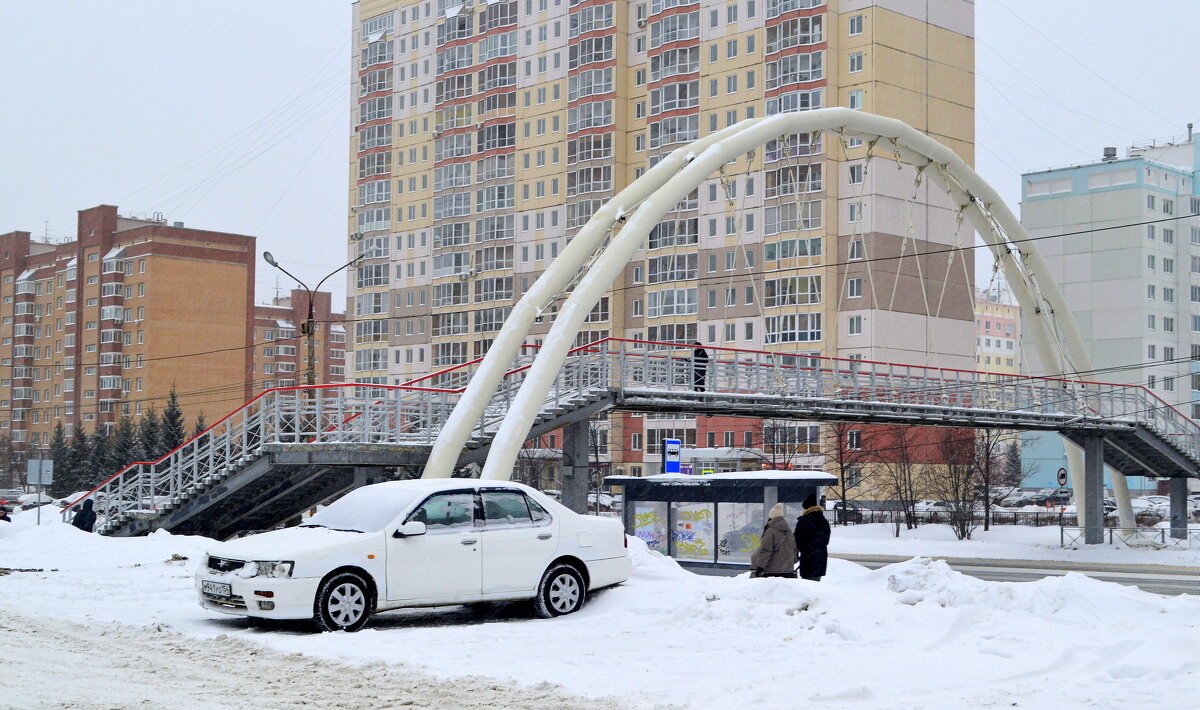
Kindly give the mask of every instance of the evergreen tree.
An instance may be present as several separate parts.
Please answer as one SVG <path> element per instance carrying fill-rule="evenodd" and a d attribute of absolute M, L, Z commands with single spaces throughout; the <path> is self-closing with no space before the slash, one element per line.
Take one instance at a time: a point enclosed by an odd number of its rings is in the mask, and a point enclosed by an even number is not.
<path fill-rule="evenodd" d="M 161 436 L 161 445 L 162 449 L 160 455 L 170 452 L 184 443 L 186 436 L 186 432 L 183 413 L 179 405 L 175 386 L 173 385 L 170 391 L 167 404 L 162 417 Z"/>
<path fill-rule="evenodd" d="M 49 446 L 50 456 L 54 463 L 54 468 L 56 472 L 65 470 L 69 448 L 68 444 L 65 437 L 65 429 L 60 419 L 55 425 L 52 434 Z"/>
<path fill-rule="evenodd" d="M 204 413 L 202 412 L 198 415 L 193 432 L 193 437 L 199 436 L 207 427 Z"/>
<path fill-rule="evenodd" d="M 138 425 L 137 437 L 138 447 L 137 461 L 151 462 L 157 460 L 161 455 L 161 439 L 159 418 L 155 409 L 151 407 L 142 417 Z"/>
<path fill-rule="evenodd" d="M 137 452 L 137 434 L 132 420 L 127 416 L 122 416 L 117 426 L 108 452 L 109 458 L 108 468 L 114 473 L 123 469 L 131 463 L 137 460 L 134 456 Z"/>
<path fill-rule="evenodd" d="M 110 454 L 111 444 L 109 435 L 104 427 L 98 426 L 88 442 L 88 451 L 81 480 L 82 490 L 90 490 L 117 472 L 116 470 L 110 470 Z"/>
<path fill-rule="evenodd" d="M 64 496 L 84 489 L 83 484 L 85 469 L 90 452 L 89 437 L 81 424 L 77 421 L 74 429 L 75 433 L 67 449 L 61 469 L 56 466 L 55 480 L 50 489 L 52 495 L 56 497 Z"/>

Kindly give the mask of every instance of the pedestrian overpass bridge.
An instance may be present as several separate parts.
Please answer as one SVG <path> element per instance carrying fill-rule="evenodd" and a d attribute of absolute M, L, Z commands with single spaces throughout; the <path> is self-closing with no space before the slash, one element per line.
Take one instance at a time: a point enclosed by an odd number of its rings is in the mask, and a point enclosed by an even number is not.
<path fill-rule="evenodd" d="M 1100 477 L 1100 462 L 1126 474 L 1200 478 L 1200 427 L 1143 387 L 711 347 L 705 391 L 694 390 L 691 346 L 610 338 L 571 350 L 544 398 L 528 439 L 567 426 L 565 446 L 569 466 L 572 428 L 582 424 L 586 446 L 586 419 L 610 410 L 752 417 L 806 421 L 1056 431 L 1083 445 L 1087 454 L 1087 468 Z M 399 386 L 331 385 L 269 389 L 157 462 L 134 463 L 93 490 L 99 532 L 117 536 L 142 534 L 157 529 L 224 538 L 241 531 L 268 529 L 348 489 L 424 466 L 434 442 L 480 361 L 472 361 Z M 456 460 L 460 466 L 484 460 L 538 349 L 527 345 L 504 376 Z M 586 467 L 586 449 L 575 466 Z"/>
<path fill-rule="evenodd" d="M 856 140 L 866 148 L 865 172 L 874 159 L 891 163 L 914 178 L 913 204 L 925 179 L 960 225 L 969 223 L 987 246 L 1021 306 L 1024 322 L 1045 372 L 1091 373 L 1091 355 L 1045 260 L 1000 195 L 949 148 L 899 121 L 841 107 L 749 118 L 672 151 L 600 207 L 514 305 L 482 361 L 398 387 L 333 386 L 268 391 L 161 461 L 130 466 L 93 492 L 106 534 L 134 534 L 156 528 L 223 536 L 238 530 L 267 528 L 315 502 L 398 466 L 423 464 L 423 477 L 447 477 L 461 464 L 483 460 L 481 478 L 508 479 L 524 440 L 566 425 L 565 440 L 589 415 L 612 409 L 690 414 L 717 413 L 788 419 L 1058 431 L 1084 448 L 1067 447 L 1068 468 L 1090 543 L 1101 541 L 1103 468 L 1106 463 L 1121 473 L 1197 477 L 1199 427 L 1143 388 L 1048 378 L 1028 378 L 910 366 L 716 349 L 706 392 L 693 391 L 686 348 L 614 340 L 570 350 L 587 317 L 656 227 L 703 182 L 719 174 L 732 209 L 738 210 L 727 182 L 727 167 L 743 157 L 748 171 L 756 153 L 774 143 L 790 154 L 791 135 L 828 135 L 839 141 Z M 559 297 L 564 298 L 536 359 L 524 361 L 528 335 L 546 307 Z M 1134 524 L 1125 477 L 1111 479 L 1123 527 Z M 571 468 L 584 462 L 569 442 L 563 456 Z M 947 251 L 947 269 L 958 251 L 972 247 L 960 243 Z M 1172 498 L 1182 501 L 1185 487 L 1175 484 Z"/>

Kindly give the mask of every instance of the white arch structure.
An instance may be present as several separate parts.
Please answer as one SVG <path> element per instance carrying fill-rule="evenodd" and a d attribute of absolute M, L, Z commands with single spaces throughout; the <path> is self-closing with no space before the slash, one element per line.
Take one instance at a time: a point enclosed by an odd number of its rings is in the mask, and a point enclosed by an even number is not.
<path fill-rule="evenodd" d="M 724 164 L 779 137 L 795 133 L 830 133 L 862 139 L 875 151 L 887 153 L 929 175 L 978 231 L 999 263 L 1021 307 L 1027 327 L 1035 329 L 1040 359 L 1049 374 L 1064 376 L 1091 371 L 1092 363 L 1071 313 L 1043 258 L 1020 223 L 995 190 L 949 148 L 898 120 L 840 107 L 748 119 L 676 150 L 602 206 L 517 303 L 438 435 L 422 477 L 448 477 L 485 407 L 523 343 L 539 313 L 587 267 L 570 296 L 565 301 L 491 445 L 481 478 L 508 479 L 537 413 L 585 319 L 662 218 Z M 1123 527 L 1134 527 L 1127 485 L 1123 475 L 1111 476 Z M 1077 446 L 1066 445 L 1072 489 L 1083 492 L 1083 456 Z M 1076 496 L 1079 519 L 1084 519 L 1083 496 Z"/>

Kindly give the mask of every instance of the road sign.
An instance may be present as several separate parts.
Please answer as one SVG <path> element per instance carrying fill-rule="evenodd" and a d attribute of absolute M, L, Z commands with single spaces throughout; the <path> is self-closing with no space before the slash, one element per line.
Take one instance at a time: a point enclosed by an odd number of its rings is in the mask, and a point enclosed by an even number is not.
<path fill-rule="evenodd" d="M 1057 474 L 1057 481 L 1060 486 L 1066 486 L 1068 481 L 1068 474 L 1066 468 L 1059 468 Z"/>
<path fill-rule="evenodd" d="M 663 439 L 663 464 L 665 473 L 681 473 L 681 441 L 677 439 Z"/>
<path fill-rule="evenodd" d="M 49 485 L 53 483 L 53 465 L 54 463 L 52 459 L 31 459 L 27 461 L 27 479 L 26 483 L 29 485 Z"/>

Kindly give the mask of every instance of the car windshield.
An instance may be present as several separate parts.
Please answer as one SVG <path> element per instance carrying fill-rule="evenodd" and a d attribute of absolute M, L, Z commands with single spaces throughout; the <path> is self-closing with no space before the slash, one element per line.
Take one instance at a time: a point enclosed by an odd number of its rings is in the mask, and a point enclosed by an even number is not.
<path fill-rule="evenodd" d="M 319 511 L 302 525 L 307 526 L 318 526 L 332 529 L 362 532 L 376 532 L 380 530 L 403 511 L 417 496 L 416 492 L 401 488 L 385 488 L 367 487 L 352 491 L 325 508 Z"/>

